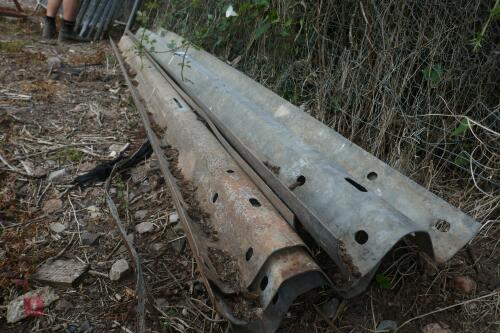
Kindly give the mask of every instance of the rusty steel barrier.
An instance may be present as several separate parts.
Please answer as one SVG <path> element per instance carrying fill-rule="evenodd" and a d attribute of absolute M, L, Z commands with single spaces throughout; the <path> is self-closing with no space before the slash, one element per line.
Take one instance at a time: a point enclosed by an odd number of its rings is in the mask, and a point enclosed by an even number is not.
<path fill-rule="evenodd" d="M 19 0 L 11 0 L 15 7 L 15 9 L 10 7 L 6 7 L 0 6 L 0 15 L 6 16 L 19 17 L 26 17 L 30 15 L 26 12 L 24 10 L 18 1 Z"/>
<path fill-rule="evenodd" d="M 328 284 L 324 274 L 308 253 L 306 246 L 290 225 L 280 215 L 247 175 L 229 155 L 183 99 L 165 79 L 148 58 L 138 58 L 133 51 L 133 42 L 127 37 L 123 37 L 119 45 L 128 63 L 136 72 L 137 87 L 155 122 L 160 128 L 165 129 L 164 140 L 178 151 L 177 166 L 182 172 L 182 176 L 197 187 L 196 198 L 205 215 L 199 216 L 197 221 L 189 221 L 185 230 L 198 263 L 198 268 L 207 281 L 207 288 L 218 311 L 230 320 L 234 329 L 243 332 L 272 332 L 276 330 L 291 304 L 296 297 L 313 289 Z"/>

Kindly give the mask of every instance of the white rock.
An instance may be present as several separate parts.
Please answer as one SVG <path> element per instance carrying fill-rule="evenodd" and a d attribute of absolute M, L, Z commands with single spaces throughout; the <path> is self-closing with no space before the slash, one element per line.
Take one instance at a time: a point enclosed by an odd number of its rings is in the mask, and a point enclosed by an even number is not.
<path fill-rule="evenodd" d="M 450 329 L 442 327 L 441 324 L 437 323 L 432 323 L 427 325 L 423 328 L 422 333 L 454 333 Z"/>
<path fill-rule="evenodd" d="M 117 156 L 129 146 L 128 142 L 127 144 L 122 145 L 118 144 L 112 144 L 109 148 L 109 156 L 111 157 L 115 157 Z"/>
<path fill-rule="evenodd" d="M 147 216 L 148 212 L 147 210 L 140 210 L 136 212 L 135 211 L 134 217 L 139 220 L 143 220 Z"/>
<path fill-rule="evenodd" d="M 133 244 L 134 242 L 134 234 L 132 233 L 128 234 L 127 233 L 127 237 L 126 235 L 128 241 Z"/>
<path fill-rule="evenodd" d="M 6 318 L 8 323 L 14 323 L 30 316 L 37 315 L 41 316 L 45 312 L 43 310 L 59 298 L 59 297 L 51 287 L 43 287 L 27 293 L 14 299 L 8 304 Z"/>
<path fill-rule="evenodd" d="M 57 69 L 62 67 L 62 62 L 60 58 L 58 57 L 51 57 L 47 59 L 47 65 L 49 69 L 50 70 Z"/>
<path fill-rule="evenodd" d="M 179 218 L 179 216 L 177 212 L 173 212 L 175 213 L 170 214 L 168 218 L 169 223 L 174 223 L 178 222 Z"/>
<path fill-rule="evenodd" d="M 150 248 L 153 252 L 159 252 L 163 251 L 166 247 L 166 244 L 160 243 L 155 243 L 151 245 Z"/>
<path fill-rule="evenodd" d="M 128 263 L 125 259 L 120 259 L 113 264 L 110 270 L 109 276 L 112 281 L 117 281 L 119 280 L 126 274 L 130 271 L 130 267 Z"/>
<path fill-rule="evenodd" d="M 55 233 L 60 233 L 66 230 L 66 226 L 60 223 L 56 223 L 51 223 L 49 226 L 50 229 Z"/>
<path fill-rule="evenodd" d="M 91 206 L 87 207 L 87 209 L 90 213 L 90 218 L 93 219 L 97 218 L 101 216 L 101 213 L 99 212 L 99 208 L 95 206 Z"/>
<path fill-rule="evenodd" d="M 151 232 L 154 228 L 154 224 L 150 222 L 144 222 L 135 226 L 136 231 L 140 234 Z"/>
<path fill-rule="evenodd" d="M 87 231 L 83 231 L 81 235 L 82 244 L 84 245 L 88 245 L 90 246 L 95 244 L 100 236 L 99 234 L 93 233 Z"/>
<path fill-rule="evenodd" d="M 20 162 L 23 166 L 27 174 L 33 176 L 35 172 L 35 168 L 33 163 L 30 161 L 26 161 L 24 160 Z"/>
<path fill-rule="evenodd" d="M 392 320 L 382 320 L 377 327 L 377 332 L 383 333 L 384 332 L 391 332 L 395 331 L 398 326 L 397 322 Z"/>
<path fill-rule="evenodd" d="M 66 170 L 65 168 L 63 169 L 59 169 L 61 170 L 54 171 L 49 174 L 48 179 L 50 181 L 63 177 L 66 175 Z"/>

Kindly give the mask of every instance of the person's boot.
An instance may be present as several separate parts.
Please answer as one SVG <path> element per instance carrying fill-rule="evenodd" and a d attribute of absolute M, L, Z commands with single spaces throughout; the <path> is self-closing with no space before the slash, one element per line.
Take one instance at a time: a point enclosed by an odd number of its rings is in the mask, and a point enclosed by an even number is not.
<path fill-rule="evenodd" d="M 76 42 L 88 42 L 89 40 L 81 37 L 74 31 L 75 23 L 75 22 L 68 21 L 64 20 L 61 29 L 59 33 L 58 41 L 59 43 Z"/>
<path fill-rule="evenodd" d="M 44 19 L 43 29 L 42 34 L 42 38 L 47 39 L 52 39 L 54 36 L 56 32 L 56 25 L 55 18 L 46 16 Z"/>

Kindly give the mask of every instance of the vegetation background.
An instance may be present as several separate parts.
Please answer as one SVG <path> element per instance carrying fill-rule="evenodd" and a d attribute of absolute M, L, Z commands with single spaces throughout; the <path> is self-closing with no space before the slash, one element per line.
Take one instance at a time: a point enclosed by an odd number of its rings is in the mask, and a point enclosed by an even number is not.
<path fill-rule="evenodd" d="M 500 4 L 498 0 L 447 1 L 439 0 L 409 1 L 324 1 L 244 0 L 235 1 L 179 0 L 154 0 L 146 3 L 139 15 L 139 21 L 145 25 L 165 28 L 186 37 L 194 47 L 201 47 L 229 63 L 339 132 L 365 149 L 482 221 L 498 222 L 500 198 L 500 144 Z M 226 16 L 230 5 L 237 16 Z"/>

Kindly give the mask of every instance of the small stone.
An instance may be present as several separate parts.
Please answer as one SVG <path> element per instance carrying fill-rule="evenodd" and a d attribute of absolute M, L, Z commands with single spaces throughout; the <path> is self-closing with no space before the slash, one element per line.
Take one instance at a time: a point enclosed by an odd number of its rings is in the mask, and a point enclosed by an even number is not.
<path fill-rule="evenodd" d="M 132 180 L 134 183 L 138 183 L 142 181 L 146 178 L 147 174 L 147 169 L 146 165 L 140 165 L 142 166 L 135 167 L 131 172 L 131 176 Z"/>
<path fill-rule="evenodd" d="M 51 199 L 46 201 L 42 209 L 43 210 L 45 214 L 50 214 L 55 212 L 61 209 L 63 205 L 62 201 L 59 199 Z"/>
<path fill-rule="evenodd" d="M 70 302 L 64 299 L 62 299 L 56 304 L 55 309 L 55 310 L 64 312 L 72 308 L 73 308 L 73 304 Z"/>
<path fill-rule="evenodd" d="M 63 169 L 51 172 L 48 177 L 48 180 L 51 181 L 52 181 L 65 176 L 66 174 L 66 170 L 65 168 Z"/>
<path fill-rule="evenodd" d="M 186 239 L 184 238 L 179 238 L 181 239 L 177 239 L 171 243 L 171 244 L 173 248 L 176 252 L 181 253 L 185 247 L 186 241 Z"/>
<path fill-rule="evenodd" d="M 188 312 L 186 308 L 183 308 L 181 312 L 181 314 L 185 317 L 187 317 L 189 313 Z"/>
<path fill-rule="evenodd" d="M 122 145 L 118 144 L 112 144 L 109 148 L 109 155 L 110 157 L 114 157 L 118 156 L 121 152 L 127 148 L 129 144 Z"/>
<path fill-rule="evenodd" d="M 465 294 L 470 294 L 474 292 L 476 290 L 477 284 L 474 280 L 469 277 L 465 276 L 459 276 L 454 279 L 453 283 L 453 287 L 458 291 Z"/>
<path fill-rule="evenodd" d="M 30 161 L 26 161 L 22 160 L 21 163 L 25 170 L 28 175 L 33 176 L 35 172 L 35 168 L 33 163 Z"/>
<path fill-rule="evenodd" d="M 117 301 L 121 301 L 122 300 L 122 296 L 120 294 L 116 293 L 115 294 L 115 298 Z"/>
<path fill-rule="evenodd" d="M 140 234 L 151 232 L 154 228 L 154 224 L 150 222 L 144 222 L 135 226 L 136 231 Z"/>
<path fill-rule="evenodd" d="M 148 184 L 142 184 L 138 189 L 138 191 L 137 191 L 139 194 L 148 193 L 152 191 L 152 187 Z"/>
<path fill-rule="evenodd" d="M 336 315 L 339 304 L 339 300 L 337 298 L 333 298 L 331 299 L 322 305 L 321 309 L 322 311 L 328 318 L 332 318 Z"/>
<path fill-rule="evenodd" d="M 175 212 L 171 214 L 168 217 L 168 219 L 169 223 L 177 223 L 179 219 L 179 216 L 177 212 Z"/>
<path fill-rule="evenodd" d="M 89 212 L 94 213 L 95 213 L 99 212 L 99 208 L 97 206 L 93 205 L 89 206 L 86 208 Z"/>
<path fill-rule="evenodd" d="M 75 286 L 76 284 L 88 269 L 89 265 L 83 263 L 75 259 L 70 259 L 68 260 L 58 260 L 48 261 L 40 267 L 36 273 L 31 277 L 34 279 L 42 283 L 49 284 L 49 285 L 66 287 Z"/>
<path fill-rule="evenodd" d="M 60 58 L 55 56 L 47 59 L 47 66 L 49 70 L 52 70 L 57 69 L 62 67 L 62 62 Z"/>
<path fill-rule="evenodd" d="M 133 244 L 134 242 L 134 240 L 135 238 L 133 233 L 129 233 L 131 234 L 127 234 L 127 236 L 126 236 L 128 241 Z"/>
<path fill-rule="evenodd" d="M 153 175 L 148 178 L 148 179 L 150 186 L 155 190 L 159 188 L 161 184 L 161 179 L 160 177 L 156 175 Z"/>
<path fill-rule="evenodd" d="M 167 299 L 163 298 L 159 298 L 155 300 L 156 305 L 160 308 L 164 308 L 168 306 L 169 305 L 169 301 L 168 303 Z"/>
<path fill-rule="evenodd" d="M 384 332 L 392 332 L 396 330 L 398 326 L 397 322 L 392 320 L 382 320 L 377 327 L 377 332 L 383 333 Z"/>
<path fill-rule="evenodd" d="M 94 245 L 100 236 L 99 234 L 93 233 L 87 231 L 83 231 L 81 235 L 82 244 L 85 245 L 90 246 Z"/>
<path fill-rule="evenodd" d="M 130 201 L 132 201 L 140 194 L 133 191 L 130 191 L 128 195 L 128 200 Z"/>
<path fill-rule="evenodd" d="M 66 230 L 66 226 L 60 223 L 56 223 L 58 222 L 54 223 L 51 223 L 49 226 L 50 230 L 54 232 L 55 233 L 61 233 Z"/>
<path fill-rule="evenodd" d="M 91 326 L 89 321 L 87 320 L 86 320 L 81 323 L 80 322 L 79 329 L 79 333 L 91 332 Z"/>
<path fill-rule="evenodd" d="M 135 219 L 140 220 L 144 220 L 148 214 L 148 211 L 146 210 L 140 210 L 136 212 L 135 211 L 134 217 Z"/>
<path fill-rule="evenodd" d="M 427 325 L 423 328 L 422 333 L 454 333 L 450 329 L 442 327 L 441 324 L 437 323 L 432 323 Z"/>
<path fill-rule="evenodd" d="M 152 247 L 150 247 L 153 252 L 162 252 L 166 247 L 166 245 L 162 243 L 155 243 L 150 246 Z"/>
<path fill-rule="evenodd" d="M 51 305 L 55 301 L 59 299 L 58 296 L 52 288 L 48 287 L 42 287 L 18 297 L 13 300 L 8 304 L 6 318 L 8 323 L 14 323 L 26 318 L 29 316 L 43 316 L 45 308 Z"/>
<path fill-rule="evenodd" d="M 110 270 L 109 276 L 112 281 L 117 281 L 121 279 L 130 271 L 130 267 L 128 263 L 125 259 L 120 259 L 113 264 Z"/>
<path fill-rule="evenodd" d="M 68 332 L 71 333 L 77 333 L 78 331 L 78 326 L 74 324 L 70 324 L 66 327 L 68 328 Z"/>

